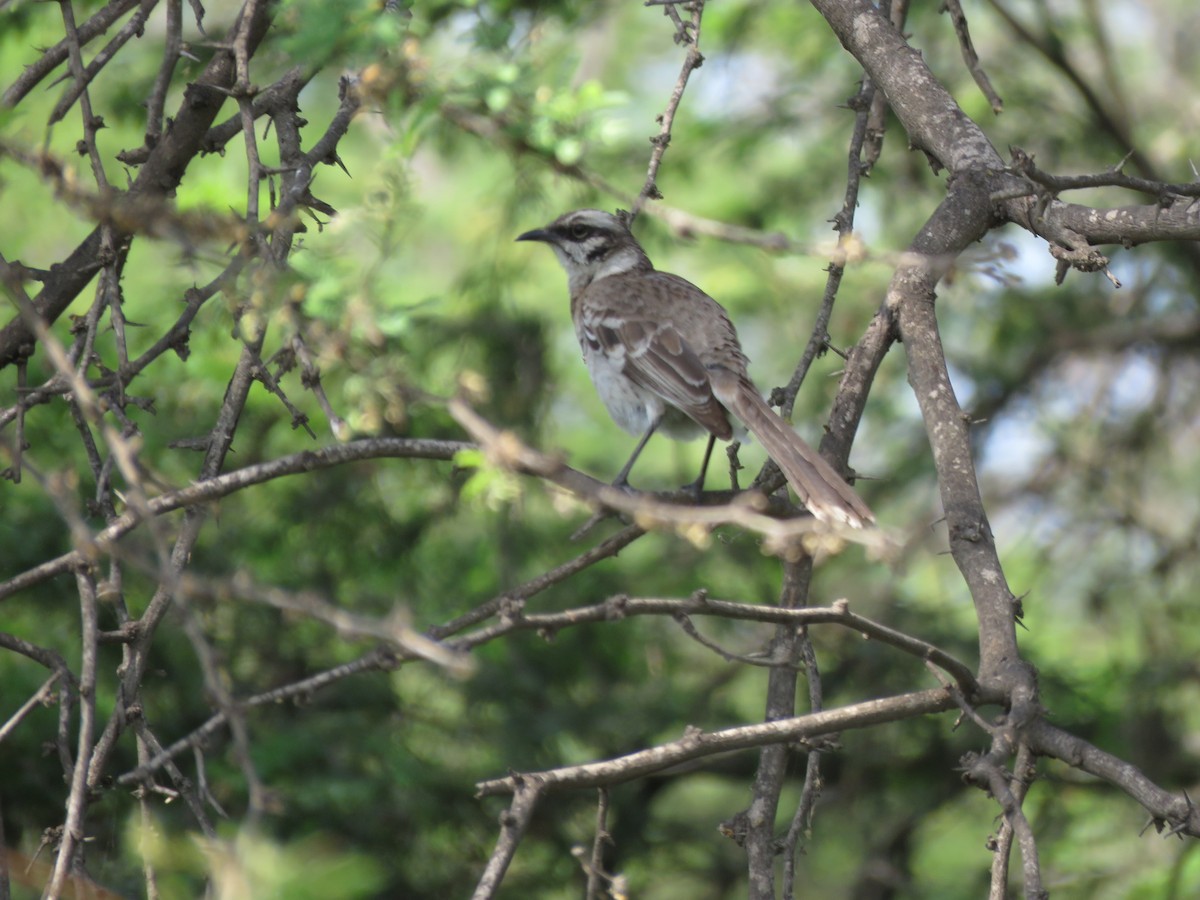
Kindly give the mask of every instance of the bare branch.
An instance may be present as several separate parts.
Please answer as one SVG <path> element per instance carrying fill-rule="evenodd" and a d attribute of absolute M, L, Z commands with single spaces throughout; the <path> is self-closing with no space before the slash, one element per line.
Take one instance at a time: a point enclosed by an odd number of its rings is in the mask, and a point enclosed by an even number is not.
<path fill-rule="evenodd" d="M 199 789 L 187 780 L 172 759 L 165 757 L 159 764 L 166 772 L 174 788 L 168 796 L 181 796 L 202 833 L 209 839 L 216 839 L 216 831 L 205 808 L 202 794 L 208 799 L 202 778 Z M 144 717 L 134 714 L 132 727 L 137 737 L 138 767 L 149 772 L 150 761 L 164 752 L 161 744 L 151 730 Z M 149 783 L 148 778 L 146 783 L 135 788 L 135 793 L 141 800 L 155 793 L 168 793 L 163 787 Z"/>
<path fill-rule="evenodd" d="M 1027 724 L 1022 731 L 1022 738 L 1028 741 L 1032 752 L 1060 760 L 1073 767 L 1103 779 L 1126 793 L 1149 811 L 1157 829 L 1171 835 L 1182 834 L 1200 838 L 1200 811 L 1186 793 L 1172 794 L 1152 782 L 1138 768 L 1047 722 L 1043 718 Z"/>
<path fill-rule="evenodd" d="M 130 39 L 143 33 L 146 20 L 158 0 L 140 0 L 139 7 L 135 13 L 111 41 L 95 55 L 86 67 L 73 72 L 74 80 L 65 90 L 48 117 L 47 124 L 52 125 L 62 120 L 74 103 L 82 97 L 92 81 Z M 73 60 L 79 55 L 79 36 L 71 16 L 67 29 L 68 51 Z M 90 102 L 85 109 L 85 116 L 91 119 Z"/>
<path fill-rule="evenodd" d="M 182 0 L 166 0 L 165 37 L 162 60 L 146 103 L 147 112 L 146 139 L 147 147 L 151 146 L 162 135 L 166 97 L 174 75 L 176 66 L 182 54 Z"/>
<path fill-rule="evenodd" d="M 1136 164 L 1145 171 L 1150 171 L 1149 161 L 1136 147 L 1127 118 L 1109 109 L 1084 75 L 1072 62 L 1067 55 L 1062 40 L 1041 37 L 1021 23 L 1002 0 L 989 0 L 990 6 L 995 10 L 1018 37 L 1044 56 L 1054 67 L 1058 68 L 1077 91 L 1093 114 L 1095 122 L 1123 149 L 1131 152 Z"/>
<path fill-rule="evenodd" d="M 94 582 L 86 572 L 80 570 L 75 573 L 79 593 L 82 624 L 81 632 L 82 644 L 79 688 L 80 708 L 77 748 L 72 769 L 69 773 L 71 786 L 67 801 L 67 814 L 63 825 L 61 842 L 51 878 L 46 888 L 46 896 L 53 898 L 60 896 L 68 879 L 77 866 L 85 836 L 84 825 L 88 802 L 87 777 L 94 750 L 93 744 L 96 716 L 98 610 Z"/>
<path fill-rule="evenodd" d="M 554 585 L 565 581 L 576 574 L 603 560 L 616 557 L 618 552 L 645 534 L 644 530 L 635 525 L 626 527 L 588 551 L 510 590 L 505 591 L 481 605 L 443 625 L 432 628 L 426 633 L 435 640 L 452 635 L 508 609 L 520 609 L 526 600 Z"/>
<path fill-rule="evenodd" d="M 1036 843 L 1032 828 L 1021 807 L 1021 801 L 1011 790 L 1008 776 L 996 761 L 998 754 L 993 751 L 985 755 L 969 753 L 963 757 L 964 777 L 967 781 L 984 789 L 998 802 L 1003 812 L 1005 824 L 1014 833 L 1022 854 L 1024 883 L 1024 890 L 1027 900 L 1045 900 L 1050 895 L 1043 889 Z"/>
<path fill-rule="evenodd" d="M 762 747 L 751 788 L 751 799 L 748 807 L 740 816 L 746 824 L 743 845 L 746 855 L 748 883 L 748 897 L 752 900 L 775 900 L 775 859 L 779 849 L 775 829 L 781 795 L 789 770 L 793 751 L 788 744 L 770 743 Z M 794 716 L 797 708 L 797 665 L 803 657 L 808 637 L 801 629 L 780 625 L 774 631 L 767 649 L 769 658 L 781 665 L 769 671 L 764 708 L 764 721 L 769 723 Z M 793 611 L 805 608 L 808 604 L 814 566 L 811 556 L 785 564 L 778 605 L 781 610 Z M 821 709 L 810 709 L 809 716 L 821 715 Z"/>
<path fill-rule="evenodd" d="M 58 44 L 42 53 L 38 60 L 26 68 L 22 74 L 5 92 L 0 102 L 9 107 L 14 106 L 47 75 L 68 59 L 71 45 L 82 46 L 105 32 L 113 23 L 144 0 L 112 0 L 100 9 L 89 19 L 77 28 L 75 40 L 65 36 Z"/>
<path fill-rule="evenodd" d="M 1171 183 L 1127 175 L 1122 170 L 1128 156 L 1108 171 L 1089 175 L 1061 176 L 1045 172 L 1036 165 L 1033 156 L 1017 148 L 1012 148 L 1014 167 L 1019 172 L 1055 194 L 1070 190 L 1077 190 L 1104 187 L 1118 187 L 1155 196 L 1166 202 L 1173 195 L 1188 197 L 1200 197 L 1200 181 L 1184 183 Z"/>
<path fill-rule="evenodd" d="M 855 122 L 848 152 L 847 181 L 843 205 L 833 221 L 838 235 L 839 247 L 843 248 L 853 240 L 853 227 L 861 179 L 869 170 L 869 164 L 863 160 L 863 149 L 867 138 L 869 117 L 875 106 L 876 91 L 869 77 L 864 77 L 858 93 L 848 104 L 855 112 Z M 845 263 L 835 260 L 829 264 L 824 293 L 808 343 L 788 383 L 778 398 L 781 415 L 789 421 L 793 414 L 795 399 L 813 361 L 826 350 L 829 339 L 828 329 L 836 296 L 845 270 Z"/>
<path fill-rule="evenodd" d="M 426 635 L 420 634 L 411 626 L 407 609 L 397 602 L 388 614 L 381 618 L 359 614 L 337 605 L 314 591 L 289 592 L 278 588 L 256 584 L 245 572 L 237 572 L 228 578 L 216 581 L 186 574 L 179 578 L 177 585 L 181 595 L 221 600 L 233 597 L 242 598 L 294 614 L 312 618 L 330 625 L 340 636 L 357 639 L 369 639 L 387 644 L 396 653 L 406 659 L 421 659 L 446 668 L 456 675 L 465 676 L 475 669 L 474 661 L 463 654 L 454 652 Z"/>
<path fill-rule="evenodd" d="M 949 13 L 957 36 L 964 61 L 976 83 L 990 103 L 993 113 L 999 115 L 1003 108 L 1003 103 L 983 69 L 970 36 L 966 17 L 959 0 L 944 0 L 939 11 Z"/>
<path fill-rule="evenodd" d="M 500 837 L 472 896 L 472 900 L 489 900 L 497 895 L 505 873 L 528 826 L 544 787 L 536 778 L 514 776 L 513 800 L 510 806 L 500 817 Z"/>
<path fill-rule="evenodd" d="M 189 86 L 171 127 L 154 147 L 134 182 L 130 192 L 161 196 L 170 194 L 179 185 L 188 164 L 199 151 L 201 143 L 226 98 L 221 89 L 228 89 L 233 77 L 233 61 L 231 52 L 220 50 L 214 56 L 200 77 Z M 39 316 L 46 325 L 56 321 L 99 269 L 97 259 L 102 243 L 102 229 L 95 229 L 45 280 L 43 288 L 33 302 Z M 33 342 L 30 326 L 18 317 L 0 329 L 0 369 L 18 359 Z M 249 33 L 254 47 L 263 38 L 271 21 L 270 4 L 255 4 Z"/>
<path fill-rule="evenodd" d="M 691 73 L 703 64 L 703 57 L 698 49 L 704 0 L 691 0 L 688 4 L 691 15 L 690 22 L 684 23 L 677 14 L 674 3 L 665 4 L 664 11 L 676 24 L 676 43 L 686 44 L 687 50 L 682 68 L 664 112 L 658 118 L 660 132 L 650 140 L 653 147 L 644 184 L 629 212 L 629 224 L 635 219 L 648 199 L 661 199 L 662 195 L 657 185 L 657 175 L 665 152 L 670 142 L 674 119 Z"/>
<path fill-rule="evenodd" d="M 731 751 L 755 748 L 937 713 L 953 708 L 954 700 L 946 690 L 939 688 L 872 700 L 802 716 L 709 732 L 694 729 L 678 740 L 609 760 L 486 781 L 477 785 L 478 796 L 490 796 L 515 792 L 524 781 L 535 780 L 543 790 L 609 786 L 648 775 L 687 761 L 706 758 Z"/>
<path fill-rule="evenodd" d="M 847 601 L 837 601 L 830 607 L 812 607 L 786 608 L 710 599 L 701 592 L 689 598 L 675 599 L 637 598 L 618 596 L 601 603 L 556 613 L 528 614 L 514 610 L 502 621 L 470 633 L 454 641 L 447 641 L 447 646 L 462 650 L 472 648 L 511 631 L 532 630 L 551 634 L 560 629 L 590 623 L 617 621 L 630 616 L 647 615 L 710 615 L 718 617 L 787 625 L 790 629 L 821 624 L 838 624 L 936 665 L 953 677 L 965 696 L 984 702 L 996 699 L 994 695 L 985 694 L 965 664 L 932 645 L 851 612 Z M 768 652 L 767 658 L 777 662 L 779 658 Z"/>
<path fill-rule="evenodd" d="M 43 683 L 35 693 L 18 708 L 0 728 L 0 744 L 6 739 L 34 709 L 46 703 L 51 696 L 54 685 L 58 682 L 61 673 L 55 672 Z M 4 848 L 0 845 L 0 855 Z"/>
<path fill-rule="evenodd" d="M 696 505 L 694 492 L 684 489 L 665 496 L 687 502 L 665 502 L 662 496 L 617 488 L 570 469 L 562 460 L 545 455 L 524 444 L 513 433 L 497 429 L 459 398 L 449 401 L 450 413 L 481 446 L 493 463 L 503 468 L 536 475 L 597 505 L 631 516 L 642 529 L 673 528 L 694 542 L 706 541 L 710 530 L 720 525 L 733 524 L 756 532 L 767 538 L 765 549 L 781 557 L 795 559 L 808 553 L 839 552 L 847 541 L 859 543 L 884 556 L 895 546 L 891 537 L 880 529 L 858 529 L 819 522 L 810 516 L 781 520 L 764 514 L 770 506 L 765 496 L 754 489 L 742 492 L 723 505 Z M 717 500 L 726 495 L 719 492 L 705 492 Z"/>
<path fill-rule="evenodd" d="M 804 782 L 801 795 L 787 832 L 781 842 L 781 852 L 783 856 L 783 897 L 795 897 L 796 858 L 802 851 L 802 840 L 811 830 L 817 802 L 821 796 L 823 785 L 820 769 L 822 751 L 813 747 L 807 753 Z M 806 682 L 808 686 L 810 712 L 817 712 L 824 708 L 823 686 L 814 648 L 810 637 L 805 630 L 800 647 Z"/>
<path fill-rule="evenodd" d="M 607 817 L 609 805 L 609 793 L 605 787 L 599 787 L 598 792 L 595 832 L 590 860 L 587 866 L 587 880 L 585 900 L 601 900 L 601 882 L 605 875 L 603 868 L 604 845 L 611 842 L 611 836 L 607 829 Z"/>
<path fill-rule="evenodd" d="M 1012 843 L 1016 833 L 1013 824 L 1008 817 L 1005 817 L 995 841 L 991 880 L 989 891 L 988 900 L 1006 900 L 1007 896 L 1009 862 Z M 1027 744 L 1023 742 L 1018 747 L 1012 778 L 1009 783 L 1009 789 L 1016 804 L 1020 806 L 1023 802 L 1036 771 L 1034 758 Z"/>

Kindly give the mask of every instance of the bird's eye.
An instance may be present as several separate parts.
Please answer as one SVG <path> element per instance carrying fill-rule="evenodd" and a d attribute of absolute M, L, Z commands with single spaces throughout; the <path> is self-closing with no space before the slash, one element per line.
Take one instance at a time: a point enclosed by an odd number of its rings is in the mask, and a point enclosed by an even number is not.
<path fill-rule="evenodd" d="M 580 223 L 571 225 L 570 230 L 570 235 L 575 240 L 582 240 L 589 236 L 592 230 L 587 225 Z"/>

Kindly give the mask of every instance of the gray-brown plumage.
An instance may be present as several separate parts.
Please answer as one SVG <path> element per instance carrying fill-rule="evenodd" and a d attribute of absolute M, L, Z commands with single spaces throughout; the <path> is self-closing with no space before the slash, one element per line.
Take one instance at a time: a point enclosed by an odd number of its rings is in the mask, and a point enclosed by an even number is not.
<path fill-rule="evenodd" d="M 707 432 L 713 438 L 728 440 L 734 436 L 734 417 L 761 442 L 808 509 L 819 519 L 863 527 L 875 521 L 871 512 L 850 486 L 769 407 L 747 374 L 747 361 L 724 307 L 685 279 L 656 270 L 621 218 L 599 210 L 585 209 L 565 214 L 549 225 L 516 238 L 550 244 L 568 274 L 573 322 L 591 378 L 613 419 L 628 432 L 643 436 L 616 481 L 622 485 L 648 438 L 658 429 L 680 439 Z"/>

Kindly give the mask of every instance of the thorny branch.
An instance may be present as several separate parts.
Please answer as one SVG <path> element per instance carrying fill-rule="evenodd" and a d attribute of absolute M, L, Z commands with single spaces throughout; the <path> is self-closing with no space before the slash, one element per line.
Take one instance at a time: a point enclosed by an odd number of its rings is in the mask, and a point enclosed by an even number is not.
<path fill-rule="evenodd" d="M 661 199 L 662 195 L 657 184 L 657 175 L 667 148 L 671 140 L 672 127 L 688 81 L 693 71 L 702 65 L 703 57 L 699 51 L 700 30 L 705 0 L 691 0 L 684 6 L 690 13 L 690 21 L 686 22 L 678 15 L 675 2 L 663 3 L 664 14 L 671 18 L 676 27 L 675 42 L 687 46 L 684 62 L 664 112 L 658 118 L 660 132 L 651 139 L 652 149 L 645 182 L 630 210 L 628 222 L 633 223 L 647 201 Z M 654 2 L 645 5 L 659 5 Z"/>
<path fill-rule="evenodd" d="M 1014 631 L 1015 599 L 1006 584 L 977 486 L 965 417 L 954 396 L 941 345 L 933 303 L 934 290 L 945 271 L 938 259 L 952 258 L 996 223 L 992 200 L 1003 193 L 1005 176 L 997 154 L 974 124 L 953 112 L 954 102 L 929 76 L 922 61 L 866 3 L 816 3 L 817 7 L 886 96 L 914 143 L 952 172 L 947 198 L 912 245 L 913 260 L 899 266 L 877 321 L 889 321 L 889 328 L 871 328 L 859 348 L 884 347 L 892 341 L 890 322 L 898 328 L 909 364 L 909 376 L 925 420 L 950 530 L 951 549 L 974 599 L 980 623 L 981 680 L 987 689 L 998 688 L 1009 697 L 1009 720 L 1026 741 L 1031 723 L 1042 723 L 1032 668 L 1022 660 Z M 1038 897 L 1041 890 L 1035 843 L 1018 801 L 1001 779 L 988 778 L 987 782 L 1002 804 L 1022 846 L 1027 894 Z M 1016 221 L 1028 222 L 1028 207 L 1014 196 L 1006 209 Z M 924 81 L 929 88 L 918 95 L 899 91 L 900 81 Z M 1068 208 L 1042 203 L 1040 216 L 1071 214 Z M 1067 236 L 1069 251 L 1082 255 L 1087 239 Z M 1092 265 L 1092 259 L 1071 257 L 1072 264 Z M 866 394 L 869 374 L 857 393 Z M 1019 739 L 1007 742 L 1006 748 L 1019 746 Z M 934 104 L 945 101 L 946 107 L 935 111 Z M 856 367 L 853 354 L 847 371 Z"/>
<path fill-rule="evenodd" d="M 237 757 L 250 790 L 250 816 L 265 808 L 265 795 L 254 769 L 242 715 L 225 686 L 224 666 L 187 603 L 185 570 L 204 519 L 203 510 L 175 493 L 187 511 L 180 529 L 168 528 L 161 518 L 169 505 L 141 461 L 138 427 L 127 406 L 148 407 L 146 400 L 129 393 L 129 384 L 170 350 L 186 358 L 189 328 L 201 305 L 222 291 L 234 297 L 246 289 L 261 294 L 271 278 L 265 262 L 279 270 L 286 262 L 300 207 L 332 211 L 310 193 L 315 166 L 337 161 L 336 147 L 361 103 L 349 80 L 342 83 L 341 104 L 328 129 L 305 152 L 300 140 L 297 94 L 307 79 L 292 72 L 265 93 L 270 103 L 252 104 L 251 61 L 271 22 L 272 4 L 249 0 L 199 76 L 183 90 L 184 102 L 164 130 L 164 105 L 184 50 L 181 0 L 166 2 L 166 41 L 162 62 L 147 104 L 146 147 L 120 156 L 139 171 L 126 191 L 109 184 L 96 134 L 105 124 L 93 106 L 90 88 L 134 36 L 140 35 L 158 3 L 114 1 L 83 24 L 76 23 L 72 3 L 60 3 L 64 40 L 41 56 L 4 94 L 5 104 L 14 105 L 59 64 L 67 62 L 70 78 L 46 122 L 53 125 L 78 104 L 81 120 L 79 149 L 90 165 L 93 188 L 84 187 L 67 166 L 44 151 L 35 154 L 5 143 L 0 152 L 23 162 L 55 188 L 58 198 L 98 224 L 67 260 L 43 272 L 0 258 L 0 278 L 18 313 L 0 331 L 0 366 L 16 361 L 21 394 L 0 415 L 0 429 L 15 422 L 18 429 L 1 444 L 13 462 L 7 473 L 15 481 L 24 473 L 37 479 L 72 528 L 75 550 L 7 581 L 6 595 L 65 571 L 74 573 L 82 616 L 82 655 L 78 678 L 50 653 L 6 636 L 0 645 L 52 666 L 60 693 L 59 751 L 69 786 L 57 855 L 47 876 L 46 896 L 58 897 L 71 888 L 84 863 L 87 813 L 124 731 L 132 730 L 143 765 L 161 748 L 142 715 L 142 679 L 159 625 L 173 604 L 181 609 L 185 630 L 201 662 L 208 691 L 235 740 Z M 235 255 L 209 285 L 188 292 L 185 310 L 155 345 L 136 359 L 130 359 L 121 273 L 132 243 L 150 235 L 180 242 L 185 251 L 232 232 Z M 226 136 L 208 137 L 213 121 L 230 95 L 237 100 L 249 165 L 246 208 L 238 220 L 175 211 L 171 195 L 195 156 Z M 93 534 L 72 491 L 24 460 L 26 414 L 36 406 L 60 400 L 68 406 L 96 487 L 95 509 L 104 516 L 105 526 Z M 260 308 L 237 324 L 243 348 L 215 425 L 205 439 L 197 487 L 208 492 L 221 472 L 254 380 L 265 382 L 295 417 L 295 408 L 261 360 L 268 329 Z M 264 234 L 258 205 L 262 182 L 274 174 L 259 162 L 255 119 L 270 115 L 280 142 L 282 195 Z M 98 645 L 116 639 L 122 651 L 118 699 L 107 721 L 97 715 Z M 158 581 L 158 589 L 139 618 L 131 617 L 122 597 L 123 566 L 132 563 Z M 97 272 L 96 297 L 67 345 L 51 327 Z M 208 792 L 193 790 L 171 762 L 161 761 L 204 832 L 213 833 L 203 808 Z M 107 542 L 146 524 L 154 551 L 150 563 Z M 31 388 L 25 383 L 28 356 L 40 347 L 53 370 L 47 383 Z M 136 6 L 134 14 L 89 62 L 81 49 Z M 113 606 L 120 625 L 116 634 L 98 630 L 100 602 Z M 100 347 L 108 322 L 116 365 L 106 369 Z M 147 891 L 156 894 L 154 867 L 146 864 Z M 31 299 L 24 289 L 29 280 L 41 282 L 41 292 Z M 6 735 L 25 718 L 22 711 L 5 725 Z M 308 383 L 320 383 L 310 360 Z M 72 707 L 79 714 L 76 727 L 67 720 Z M 197 25 L 204 10 L 192 2 Z"/>

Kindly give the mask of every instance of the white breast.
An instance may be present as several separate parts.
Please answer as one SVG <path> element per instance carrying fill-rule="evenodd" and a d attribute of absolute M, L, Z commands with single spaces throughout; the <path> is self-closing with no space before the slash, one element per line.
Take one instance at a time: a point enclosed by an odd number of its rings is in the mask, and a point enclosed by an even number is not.
<path fill-rule="evenodd" d="M 611 356 L 600 350 L 593 349 L 583 342 L 584 359 L 598 394 L 616 423 L 629 433 L 640 436 L 657 420 L 663 415 L 665 405 L 662 399 L 632 382 L 623 374 L 624 354 Z"/>

